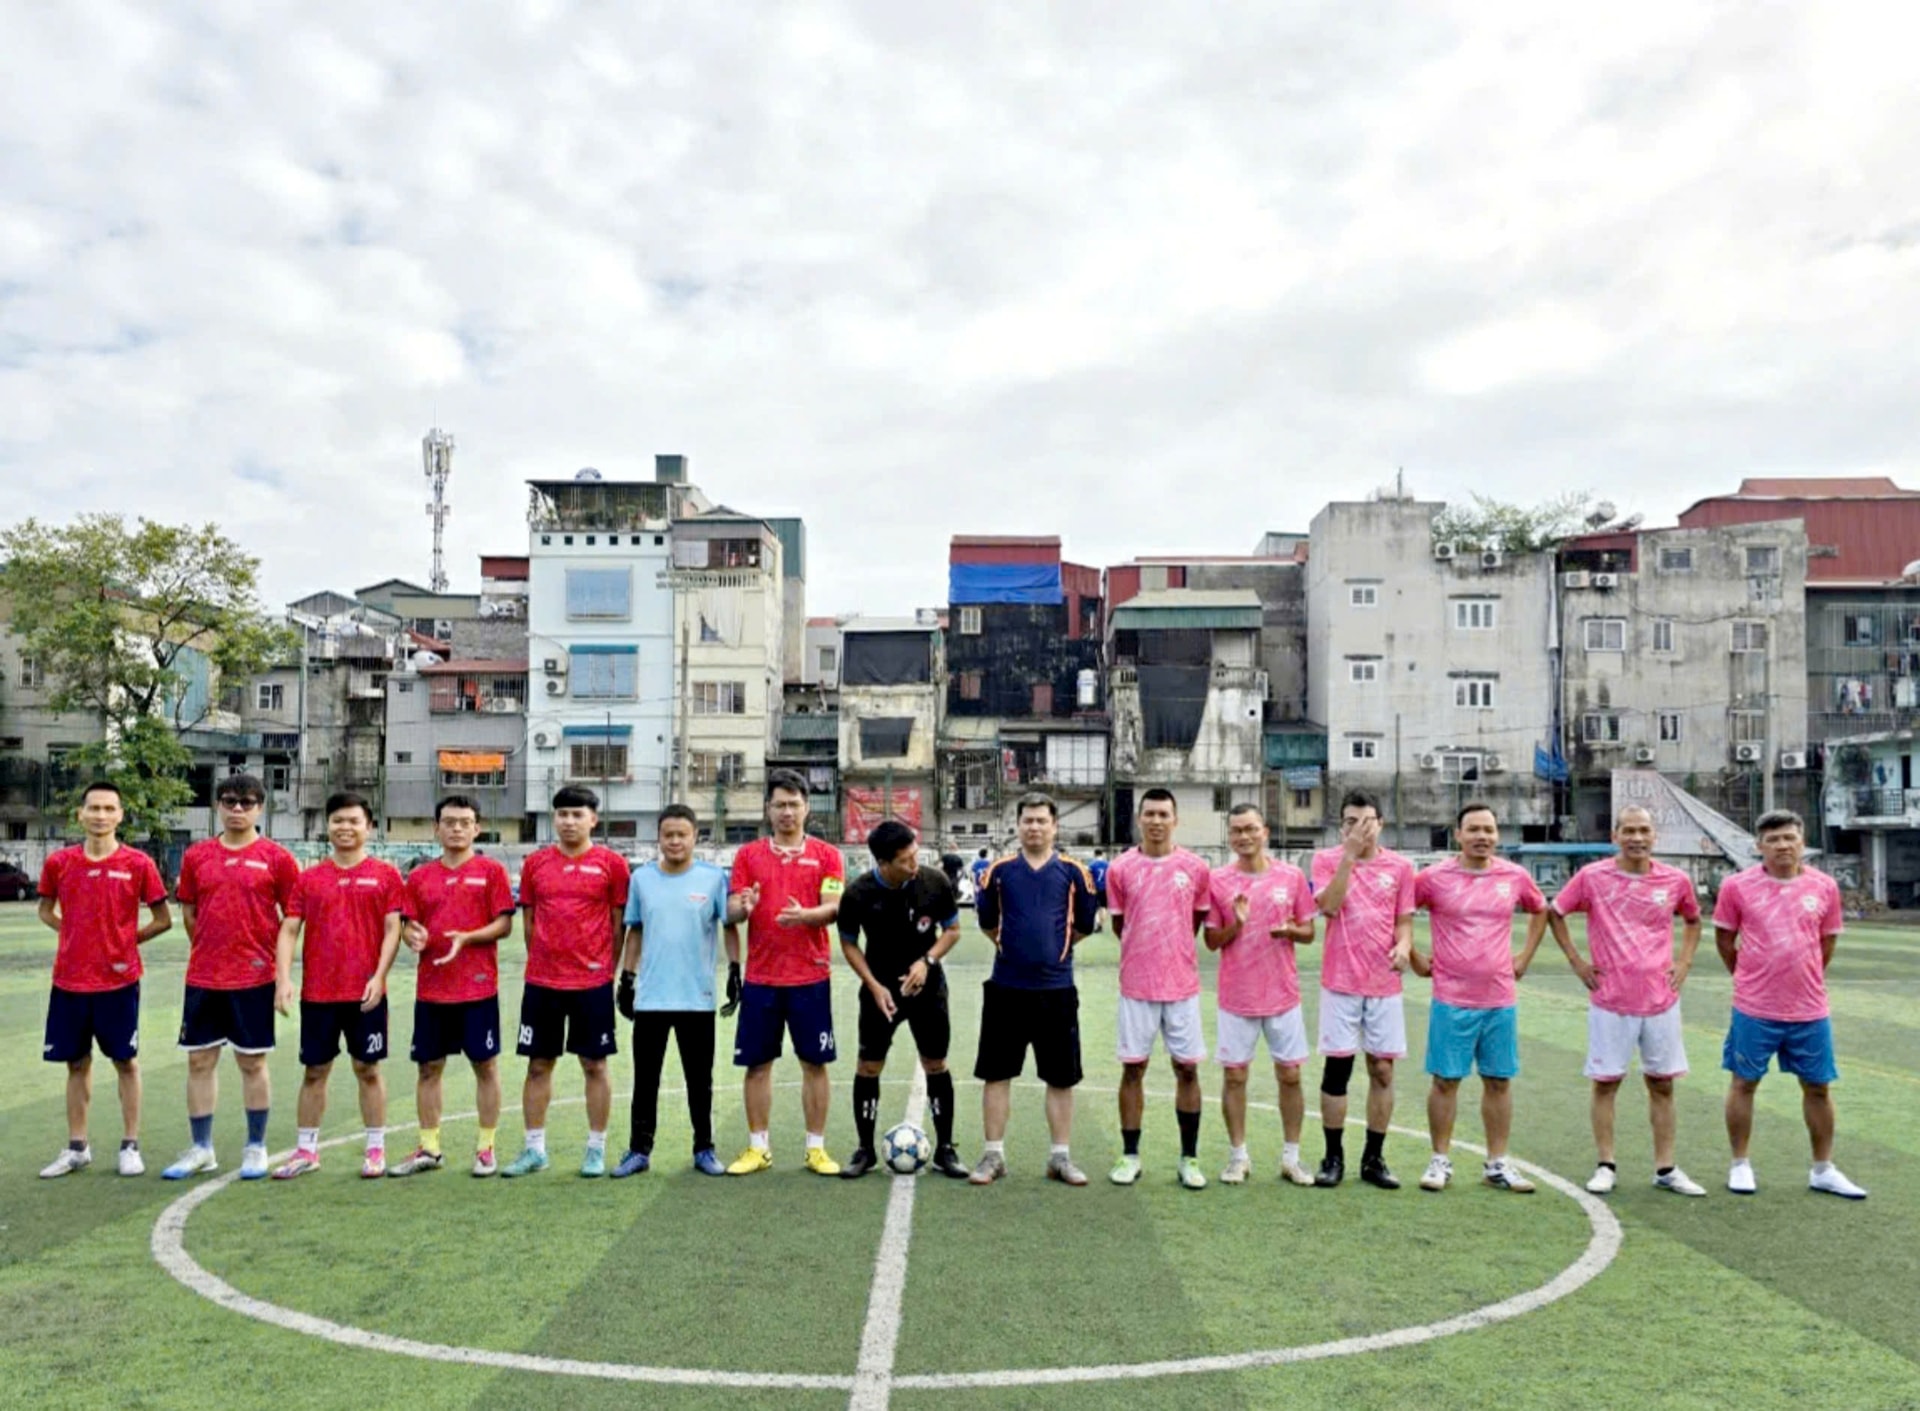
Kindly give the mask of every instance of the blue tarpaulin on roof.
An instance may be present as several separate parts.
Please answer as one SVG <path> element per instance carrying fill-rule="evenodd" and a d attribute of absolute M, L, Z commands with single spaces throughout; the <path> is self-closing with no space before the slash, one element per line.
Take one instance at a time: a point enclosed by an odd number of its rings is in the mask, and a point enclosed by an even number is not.
<path fill-rule="evenodd" d="M 1061 574 L 1057 564 L 959 564 L 950 564 L 948 604 L 1026 604 L 1057 605 L 1063 601 Z"/>

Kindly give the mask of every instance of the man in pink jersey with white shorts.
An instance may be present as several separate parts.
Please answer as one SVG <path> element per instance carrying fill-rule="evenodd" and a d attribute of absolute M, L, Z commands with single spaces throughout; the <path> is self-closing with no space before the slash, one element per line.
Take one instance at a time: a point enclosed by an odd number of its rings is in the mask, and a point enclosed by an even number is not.
<path fill-rule="evenodd" d="M 1182 1148 L 1176 1176 L 1184 1189 L 1199 1190 L 1207 1184 L 1196 1157 L 1202 1094 L 1197 1065 L 1207 1056 L 1200 1014 L 1196 935 L 1210 908 L 1210 870 L 1203 860 L 1172 842 L 1178 814 L 1174 796 L 1166 789 L 1150 788 L 1141 795 L 1139 818 L 1140 845 L 1113 862 L 1106 875 L 1107 905 L 1120 946 L 1120 998 L 1118 1022 L 1118 1053 L 1123 1069 L 1118 1101 L 1124 1153 L 1109 1175 L 1114 1184 L 1133 1185 L 1142 1173 L 1139 1145 L 1144 1099 L 1144 1077 L 1156 1036 L 1163 1036 L 1176 1076 L 1176 1111 Z"/>
<path fill-rule="evenodd" d="M 1748 1155 L 1755 1092 L 1776 1054 L 1782 1071 L 1794 1073 L 1801 1083 L 1803 1115 L 1813 1147 L 1809 1189 L 1850 1199 L 1865 1199 L 1868 1191 L 1852 1182 L 1831 1162 L 1836 1120 L 1829 1085 L 1838 1078 L 1824 976 L 1843 926 L 1839 888 L 1829 876 L 1804 866 L 1804 825 L 1796 813 L 1776 811 L 1763 814 L 1755 826 L 1763 863 L 1732 876 L 1721 887 L 1714 913 L 1716 947 L 1734 982 L 1732 1021 L 1723 1051 L 1723 1066 L 1732 1074 L 1724 1112 L 1733 1156 L 1727 1187 L 1736 1194 L 1754 1194 L 1758 1185 Z"/>
<path fill-rule="evenodd" d="M 1210 881 L 1211 907 L 1204 939 L 1220 956 L 1217 986 L 1217 1054 L 1224 1073 L 1222 1109 L 1232 1147 L 1220 1179 L 1226 1184 L 1244 1184 L 1252 1170 L 1246 1143 L 1247 1079 L 1258 1042 L 1264 1036 L 1277 1078 L 1283 1131 L 1282 1178 L 1310 1187 L 1314 1180 L 1300 1164 L 1299 1142 L 1305 1113 L 1300 1071 L 1309 1053 L 1294 947 L 1313 941 L 1317 911 L 1309 881 L 1299 869 L 1267 854 L 1269 831 L 1259 808 L 1244 802 L 1229 810 L 1228 834 L 1235 861 L 1213 870 Z"/>
<path fill-rule="evenodd" d="M 1616 1097 L 1637 1049 L 1648 1094 L 1653 1140 L 1656 1188 L 1695 1198 L 1707 1193 L 1675 1164 L 1674 1080 L 1687 1073 L 1679 994 L 1689 972 L 1700 938 L 1700 911 L 1691 880 L 1683 870 L 1654 860 L 1655 823 L 1648 809 L 1631 805 L 1616 817 L 1612 835 L 1618 855 L 1580 869 L 1559 893 L 1548 912 L 1534 915 L 1524 955 L 1531 957 L 1546 926 L 1590 994 L 1588 1055 L 1584 1074 L 1592 1081 L 1591 1122 L 1597 1149 L 1597 1168 L 1585 1187 L 1594 1194 L 1611 1193 L 1617 1181 L 1614 1138 Z M 1591 962 L 1574 947 L 1563 917 L 1584 912 Z M 1684 922 L 1679 955 L 1674 954 L 1673 918 Z"/>
<path fill-rule="evenodd" d="M 1397 1189 L 1400 1183 L 1384 1162 L 1384 1143 L 1394 1108 L 1394 1062 L 1407 1052 L 1401 981 L 1412 949 L 1415 869 L 1405 857 L 1379 846 L 1381 815 L 1376 797 L 1358 789 L 1344 795 L 1341 806 L 1342 846 L 1314 853 L 1311 878 L 1318 910 L 1328 918 L 1319 1010 L 1319 1048 L 1323 1061 L 1320 1104 L 1327 1148 L 1313 1184 L 1333 1188 L 1344 1180 L 1344 1135 L 1348 1089 L 1356 1055 L 1364 1050 L 1369 1080 L 1362 1179 L 1382 1189 Z"/>

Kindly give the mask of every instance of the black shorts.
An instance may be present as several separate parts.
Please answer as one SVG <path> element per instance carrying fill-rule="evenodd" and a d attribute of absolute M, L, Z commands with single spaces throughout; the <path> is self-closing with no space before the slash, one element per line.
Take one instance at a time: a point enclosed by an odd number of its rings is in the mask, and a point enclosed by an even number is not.
<path fill-rule="evenodd" d="M 782 986 L 749 981 L 743 986 L 741 1007 L 736 1021 L 735 1066 L 750 1068 L 771 1062 L 783 1056 L 783 1033 L 792 1039 L 796 1056 L 803 1063 L 822 1065 L 833 1062 L 837 1055 L 831 1004 L 831 981 L 823 980 L 804 985 Z"/>
<path fill-rule="evenodd" d="M 211 1049 L 231 1044 L 237 1054 L 264 1054 L 275 1048 L 275 982 L 239 989 L 215 989 L 187 984 L 185 991 L 178 1047 L 188 1051 Z"/>
<path fill-rule="evenodd" d="M 453 1002 L 415 1001 L 410 1058 L 418 1064 L 437 1062 L 455 1054 L 462 1054 L 476 1064 L 496 1059 L 500 1053 L 500 1021 L 498 997 Z"/>
<path fill-rule="evenodd" d="M 123 1061 L 137 1057 L 140 985 L 136 983 L 108 991 L 82 992 L 51 988 L 42 1057 L 48 1062 L 73 1063 L 89 1058 L 95 1043 L 110 1060 Z"/>
<path fill-rule="evenodd" d="M 364 1063 L 376 1063 L 386 1059 L 388 1050 L 388 1004 L 384 995 L 372 1011 L 364 1011 L 358 1001 L 300 1001 L 300 1059 L 303 1066 L 316 1067 L 331 1064 L 343 1047 L 351 1060 Z"/>
<path fill-rule="evenodd" d="M 532 984 L 524 985 L 517 1048 L 519 1056 L 556 1060 L 564 1051 L 589 1060 L 617 1054 L 617 1016 L 613 981 L 589 989 L 563 990 Z"/>
<path fill-rule="evenodd" d="M 864 984 L 859 990 L 858 1058 L 867 1062 L 885 1062 L 897 1029 L 903 1022 L 911 1029 L 919 1058 L 930 1060 L 945 1060 L 949 1051 L 951 1032 L 947 988 L 936 968 L 934 977 L 922 991 L 911 997 L 902 997 L 896 988 L 892 991 L 897 1016 L 889 1022 Z"/>
<path fill-rule="evenodd" d="M 984 984 L 978 1055 L 974 1077 L 985 1082 L 1008 1081 L 1023 1074 L 1027 1049 L 1033 1049 L 1037 1077 L 1051 1088 L 1072 1088 L 1082 1080 L 1077 997 L 1076 987 L 1035 990 L 1008 988 L 987 980 Z"/>

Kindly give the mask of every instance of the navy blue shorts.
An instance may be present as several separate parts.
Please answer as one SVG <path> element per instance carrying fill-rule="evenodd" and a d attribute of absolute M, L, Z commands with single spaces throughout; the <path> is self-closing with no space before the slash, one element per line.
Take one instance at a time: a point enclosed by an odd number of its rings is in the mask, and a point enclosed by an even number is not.
<path fill-rule="evenodd" d="M 476 1064 L 497 1058 L 500 1054 L 498 997 L 492 996 L 482 999 L 460 1002 L 435 1002 L 416 999 L 410 1057 L 417 1063 L 433 1063 L 459 1052 Z"/>
<path fill-rule="evenodd" d="M 1757 1082 L 1767 1074 L 1770 1061 L 1776 1058 L 1781 1072 L 1793 1074 L 1808 1084 L 1826 1085 L 1839 1078 L 1829 1017 L 1803 1022 L 1774 1021 L 1751 1016 L 1735 1009 L 1723 1048 L 1723 1067 L 1744 1081 Z"/>
<path fill-rule="evenodd" d="M 388 1004 L 384 996 L 372 1011 L 363 1011 L 357 1001 L 324 1002 L 301 1000 L 300 1005 L 300 1034 L 299 1059 L 303 1066 L 316 1067 L 330 1064 L 344 1047 L 350 1059 L 365 1063 L 375 1063 L 386 1059 L 388 1050 Z"/>
<path fill-rule="evenodd" d="M 617 1014 L 612 980 L 602 985 L 582 990 L 562 990 L 534 984 L 524 985 L 517 1048 L 519 1056 L 556 1060 L 564 1051 L 585 1059 L 603 1058 L 617 1053 Z"/>
<path fill-rule="evenodd" d="M 133 1060 L 138 1052 L 139 982 L 108 991 L 80 992 L 51 988 L 42 1057 L 48 1062 L 71 1063 L 88 1058 L 96 1042 L 103 1055 L 115 1061 Z"/>
<path fill-rule="evenodd" d="M 750 982 L 743 986 L 737 1025 L 734 1059 L 736 1066 L 749 1068 L 777 1060 L 783 1053 L 782 1030 L 791 1036 L 796 1056 L 805 1063 L 827 1064 L 836 1058 L 831 1001 L 831 981 L 823 980 L 805 985 L 784 987 Z"/>
<path fill-rule="evenodd" d="M 273 981 L 241 989 L 216 989 L 186 985 L 178 1047 L 187 1050 L 203 1050 L 231 1044 L 237 1053 L 256 1054 L 271 1052 L 275 1046 L 275 985 Z"/>

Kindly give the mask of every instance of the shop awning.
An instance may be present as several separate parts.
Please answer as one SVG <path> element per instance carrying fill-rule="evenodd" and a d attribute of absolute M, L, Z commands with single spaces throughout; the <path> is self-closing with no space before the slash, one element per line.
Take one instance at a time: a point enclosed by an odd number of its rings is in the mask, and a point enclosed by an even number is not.
<path fill-rule="evenodd" d="M 438 752 L 439 767 L 443 771 L 450 772 L 479 774 L 499 772 L 506 768 L 506 755 L 501 752 L 471 752 L 443 749 Z"/>

